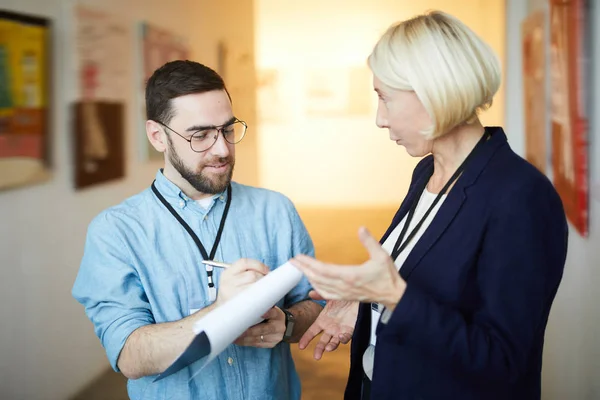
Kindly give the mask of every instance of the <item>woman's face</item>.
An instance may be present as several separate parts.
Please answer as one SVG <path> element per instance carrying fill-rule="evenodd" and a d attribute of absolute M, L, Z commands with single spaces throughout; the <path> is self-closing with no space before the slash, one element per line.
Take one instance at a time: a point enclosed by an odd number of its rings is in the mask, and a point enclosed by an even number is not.
<path fill-rule="evenodd" d="M 378 127 L 388 129 L 390 138 L 398 144 L 404 146 L 409 154 L 414 157 L 421 157 L 431 153 L 433 142 L 419 132 L 431 126 L 432 122 L 424 106 L 413 91 L 405 91 L 393 89 L 381 82 L 375 75 L 373 78 L 373 86 L 379 97 L 376 121 Z"/>

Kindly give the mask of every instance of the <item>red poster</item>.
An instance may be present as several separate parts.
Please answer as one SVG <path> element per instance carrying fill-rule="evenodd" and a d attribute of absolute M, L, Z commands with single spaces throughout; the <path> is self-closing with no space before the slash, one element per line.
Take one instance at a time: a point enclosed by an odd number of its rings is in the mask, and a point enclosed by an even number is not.
<path fill-rule="evenodd" d="M 588 122 L 586 112 L 586 66 L 588 58 L 585 30 L 586 0 L 550 0 L 550 54 L 551 98 L 552 161 L 554 183 L 562 199 L 568 218 L 580 234 L 585 237 L 588 233 Z"/>
<path fill-rule="evenodd" d="M 526 159 L 544 173 L 547 173 L 548 148 L 546 135 L 547 129 L 547 109 L 546 100 L 547 96 L 546 83 L 546 55 L 545 14 L 542 10 L 529 16 L 522 24 L 522 42 L 524 101 L 525 113 L 525 155 Z"/>

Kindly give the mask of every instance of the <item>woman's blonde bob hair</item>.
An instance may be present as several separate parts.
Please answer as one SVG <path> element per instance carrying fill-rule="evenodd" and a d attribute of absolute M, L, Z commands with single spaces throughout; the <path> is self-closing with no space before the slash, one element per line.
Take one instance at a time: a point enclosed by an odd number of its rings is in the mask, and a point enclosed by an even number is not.
<path fill-rule="evenodd" d="M 457 18 L 439 11 L 432 11 L 408 20 L 392 25 L 378 41 L 368 59 L 368 63 L 374 75 L 385 85 L 398 90 L 414 91 L 427 111 L 433 123 L 431 127 L 422 132 L 430 139 L 437 138 L 459 125 L 475 121 L 479 112 L 490 107 L 501 82 L 501 70 L 499 60 L 491 48 L 477 35 Z"/>

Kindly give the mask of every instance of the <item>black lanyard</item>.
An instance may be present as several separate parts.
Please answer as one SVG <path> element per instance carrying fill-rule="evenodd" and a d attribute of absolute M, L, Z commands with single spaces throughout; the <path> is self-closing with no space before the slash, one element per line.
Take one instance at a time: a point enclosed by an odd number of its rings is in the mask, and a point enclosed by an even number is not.
<path fill-rule="evenodd" d="M 438 194 L 432 204 L 421 219 L 410 233 L 404 242 L 403 241 L 411 221 L 416 211 L 417 206 L 431 176 L 431 175 L 424 180 L 424 184 L 419 189 L 412 204 L 401 232 L 395 244 L 390 257 L 395 261 L 399 255 L 407 246 L 419 230 L 429 215 L 453 183 L 457 180 L 464 170 L 468 162 L 487 139 L 490 133 L 486 131 L 476 145 L 443 188 Z"/>
<path fill-rule="evenodd" d="M 231 203 L 232 195 L 231 185 L 228 185 L 227 190 L 227 200 L 215 241 L 209 255 L 198 237 L 191 228 L 165 199 L 160 193 L 153 182 L 151 186 L 152 190 L 156 196 L 185 229 L 192 238 L 199 250 L 204 260 L 213 260 L 217 250 L 222 234 Z M 214 285 L 212 278 L 212 270 L 207 270 L 208 278 L 208 286 L 212 288 Z"/>

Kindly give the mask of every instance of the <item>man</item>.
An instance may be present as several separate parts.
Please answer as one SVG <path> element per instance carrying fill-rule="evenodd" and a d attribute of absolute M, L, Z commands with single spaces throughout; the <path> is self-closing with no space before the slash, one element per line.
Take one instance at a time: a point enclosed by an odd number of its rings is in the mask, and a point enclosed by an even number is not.
<path fill-rule="evenodd" d="M 147 137 L 156 150 L 164 153 L 165 163 L 151 187 L 98 215 L 90 225 L 80 270 L 72 294 L 85 308 L 106 351 L 112 367 L 129 378 L 128 392 L 131 399 L 300 399 L 300 384 L 291 356 L 289 343 L 297 341 L 320 313 L 321 306 L 308 298 L 309 283 L 303 280 L 263 317 L 267 321 L 250 328 L 218 357 L 199 373 L 197 363 L 153 384 L 154 376 L 166 369 L 184 350 L 194 337 L 192 327 L 195 322 L 276 267 L 298 254 L 313 254 L 313 243 L 292 203 L 281 194 L 232 182 L 235 157 L 235 145 L 245 136 L 246 124 L 235 117 L 229 95 L 221 77 L 208 67 L 191 61 L 173 61 L 158 69 L 149 80 L 146 87 Z M 204 266 L 203 258 L 235 263 L 225 270 Z"/>

